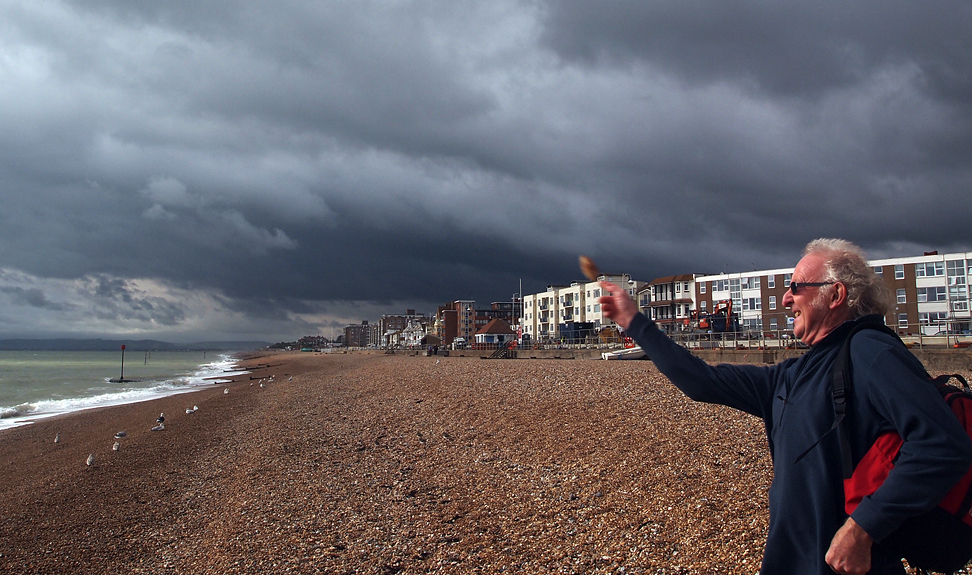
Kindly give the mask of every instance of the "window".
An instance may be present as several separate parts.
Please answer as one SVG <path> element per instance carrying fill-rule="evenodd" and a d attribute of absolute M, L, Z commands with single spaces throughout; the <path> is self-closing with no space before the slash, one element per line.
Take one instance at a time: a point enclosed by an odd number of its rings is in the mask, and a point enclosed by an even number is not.
<path fill-rule="evenodd" d="M 918 288 L 917 293 L 917 300 L 919 303 L 926 302 L 946 301 L 946 290 L 945 286 L 936 287 Z"/>
<path fill-rule="evenodd" d="M 771 275 L 767 276 L 767 284 L 768 288 L 775 288 L 775 275 Z"/>
<path fill-rule="evenodd" d="M 943 262 L 929 262 L 927 263 L 920 263 L 915 265 L 915 271 L 916 277 L 928 277 L 945 276 L 945 267 Z"/>
<path fill-rule="evenodd" d="M 600 305 L 595 303 L 593 312 L 595 313 L 599 313 L 600 311 Z"/>
<path fill-rule="evenodd" d="M 683 282 L 683 291 L 685 292 L 689 292 L 690 287 L 689 286 L 689 282 Z"/>
<path fill-rule="evenodd" d="M 725 291 L 729 289 L 729 280 L 716 280 L 712 282 L 713 284 L 712 291 Z"/>
<path fill-rule="evenodd" d="M 784 286 L 785 288 L 789 288 L 791 281 L 792 277 L 792 273 L 788 273 L 784 275 Z"/>
<path fill-rule="evenodd" d="M 919 323 L 925 325 L 938 324 L 947 320 L 948 316 L 948 312 L 930 312 L 926 313 L 919 313 Z"/>
<path fill-rule="evenodd" d="M 773 331 L 777 331 L 778 329 L 778 320 L 776 317 L 772 317 L 771 319 L 770 317 L 770 330 Z"/>
<path fill-rule="evenodd" d="M 776 306 L 777 304 L 776 296 L 769 296 L 768 304 L 770 310 L 776 310 Z"/>
<path fill-rule="evenodd" d="M 704 311 L 705 310 L 707 309 L 707 302 L 708 301 L 704 300 L 700 302 L 700 309 Z"/>
<path fill-rule="evenodd" d="M 901 304 L 906 303 L 906 291 L 904 288 L 896 289 L 896 303 Z"/>
<path fill-rule="evenodd" d="M 894 269 L 895 271 L 895 279 L 898 280 L 904 279 L 904 266 L 899 264 L 900 265 L 895 265 Z"/>
<path fill-rule="evenodd" d="M 908 317 L 907 313 L 898 314 L 898 324 L 899 328 L 908 328 Z"/>
<path fill-rule="evenodd" d="M 679 282 L 675 282 L 674 285 L 674 289 L 675 293 L 681 293 L 681 283 Z"/>
<path fill-rule="evenodd" d="M 704 282 L 699 282 L 699 293 L 701 294 L 705 294 L 706 292 L 707 282 L 702 281 Z"/>
<path fill-rule="evenodd" d="M 761 298 L 742 298 L 742 308 L 744 311 L 759 310 L 761 309 Z"/>
<path fill-rule="evenodd" d="M 883 275 L 883 266 L 876 266 L 872 269 L 876 275 L 881 276 Z"/>

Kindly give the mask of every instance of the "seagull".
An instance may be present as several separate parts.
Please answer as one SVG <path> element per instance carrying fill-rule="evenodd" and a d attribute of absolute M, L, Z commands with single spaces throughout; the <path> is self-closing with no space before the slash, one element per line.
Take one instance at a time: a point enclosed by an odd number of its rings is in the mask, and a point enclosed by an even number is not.
<path fill-rule="evenodd" d="M 88 466 L 92 466 L 94 464 L 95 460 L 93 453 L 87 457 L 86 463 Z"/>
<path fill-rule="evenodd" d="M 293 380 L 293 376 L 291 376 L 288 380 L 288 381 L 292 381 Z"/>
<path fill-rule="evenodd" d="M 260 388 L 264 388 L 265 387 L 263 383 L 260 383 L 259 386 Z"/>
<path fill-rule="evenodd" d="M 192 414 L 199 408 L 195 406 L 193 408 L 189 408 L 185 410 L 186 414 Z"/>
<path fill-rule="evenodd" d="M 152 428 L 151 427 L 151 431 L 161 431 L 165 429 L 163 423 L 159 423 L 158 425 Z"/>
<path fill-rule="evenodd" d="M 113 451 L 120 451 L 120 443 L 116 441 L 113 445 L 112 448 Z"/>
<path fill-rule="evenodd" d="M 156 419 L 157 423 L 161 424 L 163 423 L 165 419 L 164 417 L 164 413 L 160 413 L 160 416 Z"/>
<path fill-rule="evenodd" d="M 123 438 L 127 436 L 127 432 L 125 431 L 119 431 L 113 436 L 117 439 Z"/>
<path fill-rule="evenodd" d="M 61 439 L 61 436 L 59 432 L 55 435 L 54 442 L 55 444 L 60 443 Z"/>

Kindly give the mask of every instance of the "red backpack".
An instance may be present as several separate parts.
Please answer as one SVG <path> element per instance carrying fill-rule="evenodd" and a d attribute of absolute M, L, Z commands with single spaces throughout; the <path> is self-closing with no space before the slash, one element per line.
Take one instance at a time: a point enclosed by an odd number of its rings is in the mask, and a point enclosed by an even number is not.
<path fill-rule="evenodd" d="M 925 513 L 908 519 L 881 543 L 883 547 L 906 559 L 911 567 L 949 574 L 960 569 L 972 559 L 972 466 L 953 487 L 937 507 Z M 834 426 L 839 432 L 843 469 L 846 514 L 851 515 L 863 498 L 873 493 L 884 481 L 893 467 L 903 440 L 895 431 L 881 434 L 855 468 L 852 464 L 849 443 L 843 424 L 846 408 L 846 398 L 851 388 L 851 367 L 849 349 L 852 336 L 862 329 L 877 329 L 900 339 L 894 331 L 879 323 L 864 322 L 854 327 L 845 339 L 834 364 L 832 375 L 832 390 L 836 415 Z M 928 378 L 936 387 L 972 440 L 972 392 L 965 378 L 957 374 Z M 954 378 L 962 384 L 960 389 L 949 382 Z"/>

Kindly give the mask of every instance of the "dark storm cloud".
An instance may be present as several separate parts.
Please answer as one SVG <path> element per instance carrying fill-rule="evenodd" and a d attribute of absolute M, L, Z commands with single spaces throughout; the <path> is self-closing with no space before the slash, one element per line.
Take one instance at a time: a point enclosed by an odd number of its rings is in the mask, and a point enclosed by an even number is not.
<path fill-rule="evenodd" d="M 1 287 L 0 292 L 6 294 L 14 305 L 21 305 L 57 311 L 65 309 L 64 305 L 54 302 L 49 301 L 41 289 L 35 288 L 26 289 L 19 287 Z"/>
<path fill-rule="evenodd" d="M 579 278 L 575 255 L 587 252 L 605 268 L 646 279 L 674 273 L 727 271 L 792 265 L 806 241 L 819 236 L 846 236 L 880 257 L 910 255 L 927 249 L 967 250 L 972 156 L 972 43 L 968 39 L 972 10 L 966 3 L 798 3 L 502 1 L 496 2 L 247 1 L 231 3 L 67 1 L 9 2 L 0 6 L 0 128 L 0 273 L 12 326 L 82 322 L 81 312 L 29 316 L 43 296 L 104 320 L 96 329 L 158 330 L 187 337 L 238 334 L 273 339 L 410 308 L 427 312 L 449 299 L 506 300 L 522 287 L 528 293 Z"/>
<path fill-rule="evenodd" d="M 551 0 L 548 5 L 544 40 L 566 58 L 586 60 L 593 65 L 605 58 L 623 61 L 649 62 L 699 85 L 721 80 L 802 99 L 857 83 L 882 66 L 910 62 L 921 70 L 933 91 L 968 106 L 972 84 L 967 27 L 972 17 L 972 6 L 959 0 L 923 4 L 869 1 L 826 5 L 807 0 L 776 5 L 753 1 L 716 2 L 667 0 L 641 3 L 609 2 L 597 5 L 578 0 Z"/>

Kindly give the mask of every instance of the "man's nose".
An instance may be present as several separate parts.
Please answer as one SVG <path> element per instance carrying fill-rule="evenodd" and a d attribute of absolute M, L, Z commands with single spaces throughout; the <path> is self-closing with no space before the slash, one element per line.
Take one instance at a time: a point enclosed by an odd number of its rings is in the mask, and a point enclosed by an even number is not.
<path fill-rule="evenodd" d="M 782 305 L 786 308 L 792 307 L 793 301 L 793 297 L 791 291 L 787 290 L 784 295 L 782 301 Z"/>

